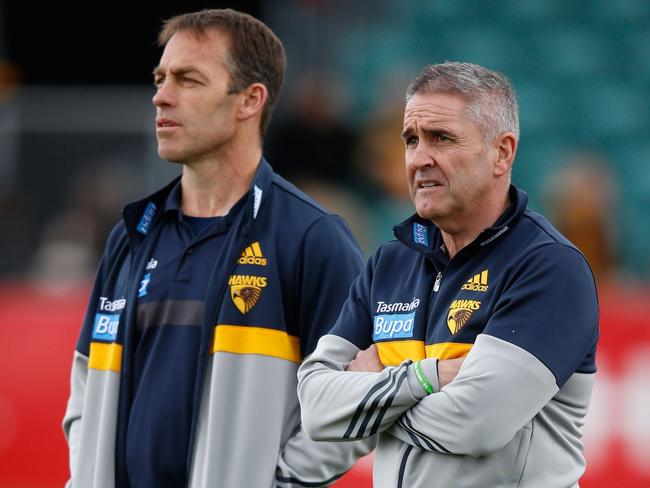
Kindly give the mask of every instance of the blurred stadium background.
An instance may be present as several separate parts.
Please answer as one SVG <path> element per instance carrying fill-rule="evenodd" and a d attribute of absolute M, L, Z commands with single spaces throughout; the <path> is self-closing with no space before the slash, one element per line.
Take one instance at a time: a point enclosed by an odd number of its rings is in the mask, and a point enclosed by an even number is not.
<path fill-rule="evenodd" d="M 404 87 L 425 64 L 447 60 L 473 61 L 504 72 L 512 79 L 520 97 L 522 134 L 513 180 L 529 192 L 531 207 L 546 214 L 586 253 L 597 275 L 601 304 L 601 340 L 598 359 L 599 375 L 584 435 L 588 465 L 581 487 L 650 487 L 650 102 L 650 3 L 645 0 L 540 1 L 536 0 L 393 1 L 389 0 L 271 0 L 218 2 L 158 2 L 143 14 L 120 2 L 78 9 L 63 3 L 0 2 L 0 467 L 0 488 L 61 487 L 67 476 L 67 452 L 60 425 L 67 397 L 69 367 L 88 291 L 105 237 L 125 202 L 153 190 L 176 174 L 179 168 L 158 160 L 153 123 L 151 72 L 161 54 L 154 42 L 161 21 L 174 14 L 207 7 L 234 7 L 248 12 L 266 21 L 286 44 L 289 62 L 286 82 L 264 151 L 278 171 L 347 219 L 367 254 L 391 235 L 391 227 L 412 213 L 403 174 L 400 134 Z M 365 459 L 336 486 L 370 487 L 371 459 Z"/>

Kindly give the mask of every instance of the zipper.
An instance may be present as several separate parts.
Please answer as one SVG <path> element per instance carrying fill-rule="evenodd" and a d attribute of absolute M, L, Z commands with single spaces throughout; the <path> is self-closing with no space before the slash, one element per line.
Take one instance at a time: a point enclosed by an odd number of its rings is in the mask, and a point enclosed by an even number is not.
<path fill-rule="evenodd" d="M 439 271 L 436 276 L 434 284 L 433 289 L 434 292 L 438 292 L 440 288 L 442 277 L 442 272 Z"/>
<path fill-rule="evenodd" d="M 404 453 L 400 462 L 397 484 L 397 488 L 403 488 L 404 484 L 404 480 L 405 470 L 407 460 L 410 453 L 414 446 L 408 445 Z"/>
<path fill-rule="evenodd" d="M 128 482 L 128 474 L 126 470 L 126 455 L 125 455 L 127 428 L 132 398 L 131 390 L 132 386 L 132 378 L 131 373 L 135 351 L 134 345 L 138 303 L 138 292 L 141 278 L 146 268 L 147 263 L 153 254 L 154 249 L 162 231 L 162 224 L 158 221 L 154 221 L 147 236 L 139 245 L 138 249 L 130 248 L 129 253 L 131 259 L 130 268 L 128 276 L 129 282 L 126 295 L 126 306 L 120 317 L 120 327 L 123 331 L 122 339 L 123 343 L 122 364 L 118 393 L 118 400 L 116 425 L 115 454 L 114 453 L 116 487 Z"/>
<path fill-rule="evenodd" d="M 209 323 L 206 331 L 202 332 L 200 356 L 197 368 L 197 379 L 195 385 L 195 404 L 192 416 L 188 455 L 186 462 L 186 471 L 187 479 L 185 487 L 190 487 L 192 480 L 192 467 L 196 446 L 196 438 L 201 407 L 201 401 L 205 384 L 208 360 L 210 355 L 209 351 L 210 341 L 214 332 L 214 326 L 218 324 L 219 315 L 228 285 L 228 276 L 232 274 L 237 266 L 237 259 L 245 249 L 247 240 L 250 233 L 250 223 L 244 222 L 239 223 L 245 227 L 245 232 L 237 228 L 238 222 L 236 218 L 232 223 L 228 232 L 233 238 L 229 243 L 227 236 L 223 247 L 229 250 L 226 254 L 225 262 L 231 262 L 225 269 L 224 280 L 217 286 L 219 291 L 211 295 L 218 299 L 214 308 L 214 315 Z M 208 284 L 208 293 L 214 289 L 213 284 L 218 271 L 213 268 L 212 275 Z M 246 204 L 239 212 L 245 212 L 247 208 Z M 243 219 L 249 218 L 245 213 Z M 234 246 L 231 241 L 239 243 Z M 234 248 L 236 253 L 231 253 Z"/>

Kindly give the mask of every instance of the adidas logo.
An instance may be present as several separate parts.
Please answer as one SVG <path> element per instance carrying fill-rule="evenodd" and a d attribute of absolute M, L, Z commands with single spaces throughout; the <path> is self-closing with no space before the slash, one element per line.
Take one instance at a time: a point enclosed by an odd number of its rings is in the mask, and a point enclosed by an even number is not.
<path fill-rule="evenodd" d="M 462 287 L 461 290 L 477 291 L 484 292 L 488 290 L 488 270 L 486 269 L 480 273 L 473 276 L 475 277 L 469 279 Z"/>
<path fill-rule="evenodd" d="M 263 266 L 267 266 L 267 259 L 263 255 L 260 245 L 258 240 L 245 248 L 238 260 L 238 264 L 249 264 Z"/>

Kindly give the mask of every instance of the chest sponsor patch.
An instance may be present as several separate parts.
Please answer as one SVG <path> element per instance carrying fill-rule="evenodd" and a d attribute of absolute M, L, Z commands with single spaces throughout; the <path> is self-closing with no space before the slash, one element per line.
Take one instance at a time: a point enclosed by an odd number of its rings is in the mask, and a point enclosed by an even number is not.
<path fill-rule="evenodd" d="M 109 298 L 103 296 L 99 298 L 99 310 L 107 312 L 119 312 L 125 308 L 126 303 L 126 299 L 122 298 L 114 300 L 110 300 Z"/>
<path fill-rule="evenodd" d="M 415 312 L 403 314 L 397 314 L 375 315 L 373 321 L 373 341 L 400 338 L 409 338 L 413 337 L 414 329 Z"/>
<path fill-rule="evenodd" d="M 96 313 L 94 323 L 92 337 L 94 339 L 105 341 L 115 341 L 117 334 L 119 322 L 119 314 L 112 314 Z"/>
<path fill-rule="evenodd" d="M 258 302 L 262 293 L 263 288 L 267 286 L 267 277 L 244 275 L 232 275 L 229 279 L 230 293 L 233 303 L 238 310 L 243 314 L 248 313 Z"/>
<path fill-rule="evenodd" d="M 453 335 L 456 335 L 469 321 L 474 312 L 479 309 L 481 305 L 480 301 L 473 300 L 456 299 L 452 303 L 448 312 L 447 321 L 448 328 Z"/>

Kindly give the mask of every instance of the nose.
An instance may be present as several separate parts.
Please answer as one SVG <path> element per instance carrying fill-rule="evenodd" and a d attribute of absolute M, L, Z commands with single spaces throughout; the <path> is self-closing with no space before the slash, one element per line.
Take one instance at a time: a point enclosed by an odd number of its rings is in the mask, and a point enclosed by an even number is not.
<path fill-rule="evenodd" d="M 413 170 L 421 170 L 425 168 L 435 166 L 435 160 L 433 152 L 426 144 L 427 143 L 420 142 L 417 146 L 410 151 L 407 151 L 406 160 L 407 165 Z"/>
<path fill-rule="evenodd" d="M 160 107 L 173 106 L 175 102 L 173 88 L 168 81 L 164 81 L 158 85 L 156 92 L 152 99 L 153 106 Z"/>

